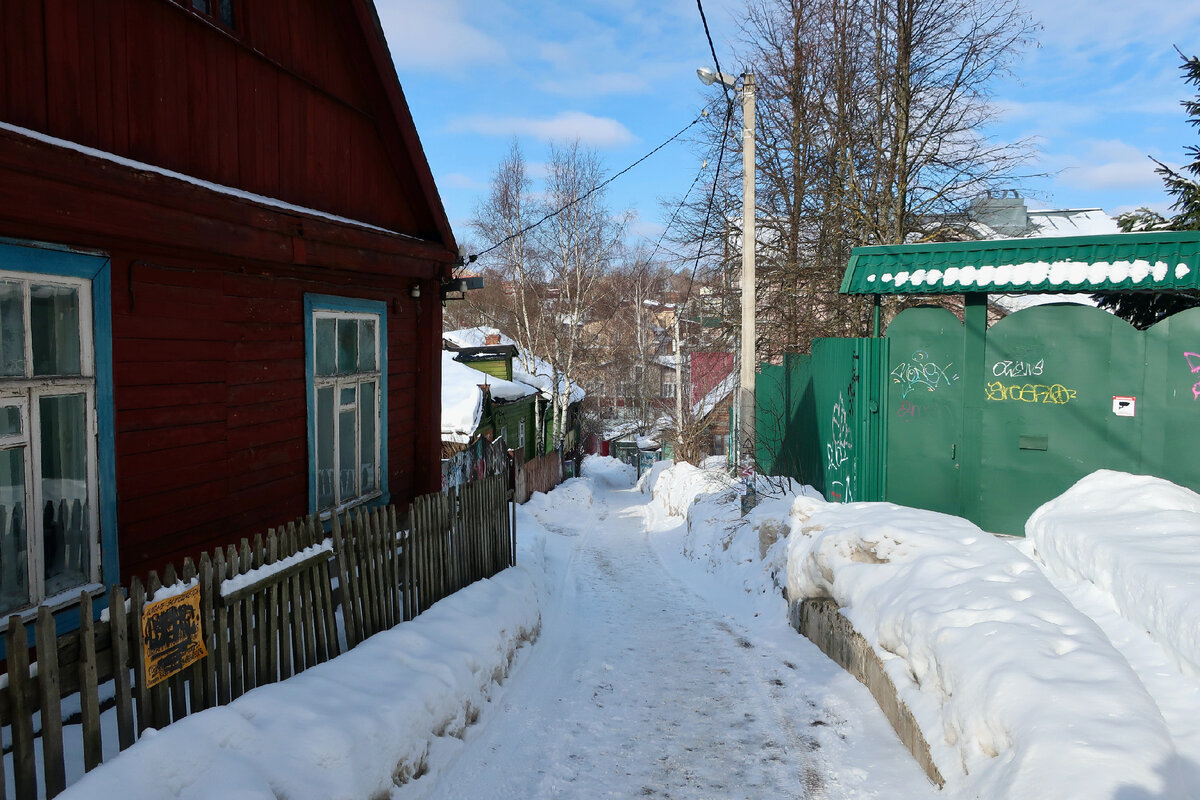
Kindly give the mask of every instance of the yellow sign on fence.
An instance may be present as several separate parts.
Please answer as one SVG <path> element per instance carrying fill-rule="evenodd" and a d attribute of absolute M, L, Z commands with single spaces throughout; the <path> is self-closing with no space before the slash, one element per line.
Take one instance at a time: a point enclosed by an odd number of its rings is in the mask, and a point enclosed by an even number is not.
<path fill-rule="evenodd" d="M 153 686 L 208 655 L 203 638 L 200 605 L 200 587 L 196 586 L 180 594 L 145 605 L 142 618 L 143 654 L 147 687 Z"/>

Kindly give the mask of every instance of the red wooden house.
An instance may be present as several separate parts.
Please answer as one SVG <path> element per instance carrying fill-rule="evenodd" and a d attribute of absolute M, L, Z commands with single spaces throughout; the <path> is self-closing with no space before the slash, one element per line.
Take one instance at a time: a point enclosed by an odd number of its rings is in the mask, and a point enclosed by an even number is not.
<path fill-rule="evenodd" d="M 66 607 L 81 587 L 111 583 L 310 512 L 409 498 L 438 488 L 441 316 L 439 290 L 457 250 L 370 0 L 21 0 L 0 3 L 0 617 L 44 602 Z"/>

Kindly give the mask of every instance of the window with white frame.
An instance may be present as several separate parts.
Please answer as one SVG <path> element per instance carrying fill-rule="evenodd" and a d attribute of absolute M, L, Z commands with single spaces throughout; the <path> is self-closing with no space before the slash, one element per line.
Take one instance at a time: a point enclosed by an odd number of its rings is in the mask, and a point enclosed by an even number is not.
<path fill-rule="evenodd" d="M 518 429 L 518 448 L 525 447 L 526 441 L 526 421 L 523 419 L 519 420 Z"/>
<path fill-rule="evenodd" d="M 26 273 L 0 273 L 0 615 L 41 601 L 99 580 L 96 381 L 90 280 Z"/>
<path fill-rule="evenodd" d="M 313 461 L 311 467 L 313 503 L 317 512 L 328 512 L 384 495 L 382 457 L 386 389 L 382 383 L 386 372 L 383 304 L 328 297 L 323 305 L 319 300 L 309 300 L 309 319 L 310 427 Z"/>

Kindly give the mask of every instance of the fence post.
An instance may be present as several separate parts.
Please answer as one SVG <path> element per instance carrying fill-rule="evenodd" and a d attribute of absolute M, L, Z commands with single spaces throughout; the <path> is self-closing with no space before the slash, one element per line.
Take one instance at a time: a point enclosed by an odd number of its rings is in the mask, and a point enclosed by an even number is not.
<path fill-rule="evenodd" d="M 37 797 L 36 768 L 31 701 L 31 681 L 29 675 L 29 654 L 26 628 L 19 615 L 11 615 L 6 633 L 7 660 L 9 679 L 9 695 L 12 723 L 12 733 L 15 792 L 18 800 Z"/>
<path fill-rule="evenodd" d="M 119 749 L 124 750 L 133 744 L 135 739 L 133 719 L 133 706 L 129 670 L 130 661 L 129 628 L 124 590 L 118 585 L 112 585 L 109 594 L 110 629 L 112 640 L 112 661 L 119 743 Z"/>
<path fill-rule="evenodd" d="M 48 607 L 44 605 L 39 607 L 36 625 L 36 633 L 38 673 L 37 680 L 40 690 L 41 729 L 44 777 L 47 797 L 54 797 L 65 789 L 65 770 L 63 756 L 63 737 L 57 643 L 54 619 Z"/>
<path fill-rule="evenodd" d="M 99 717 L 98 681 L 97 674 L 95 632 L 92 597 L 84 590 L 80 595 L 80 628 L 78 633 L 80 646 L 79 667 L 80 701 L 84 764 L 85 771 L 90 771 L 102 762 L 102 744 Z"/>

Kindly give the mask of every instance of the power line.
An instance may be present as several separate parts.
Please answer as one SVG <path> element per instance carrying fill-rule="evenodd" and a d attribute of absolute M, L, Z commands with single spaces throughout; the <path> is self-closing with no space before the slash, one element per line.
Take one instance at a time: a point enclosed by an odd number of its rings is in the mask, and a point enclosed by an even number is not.
<path fill-rule="evenodd" d="M 707 107 L 702 113 L 676 133 L 649 152 L 612 176 L 588 190 L 587 192 L 545 215 L 540 219 L 485 249 L 473 255 L 467 257 L 467 263 L 473 262 L 482 256 L 537 227 L 578 203 L 586 199 L 652 156 L 679 137 L 703 119 L 707 112 Z"/>

